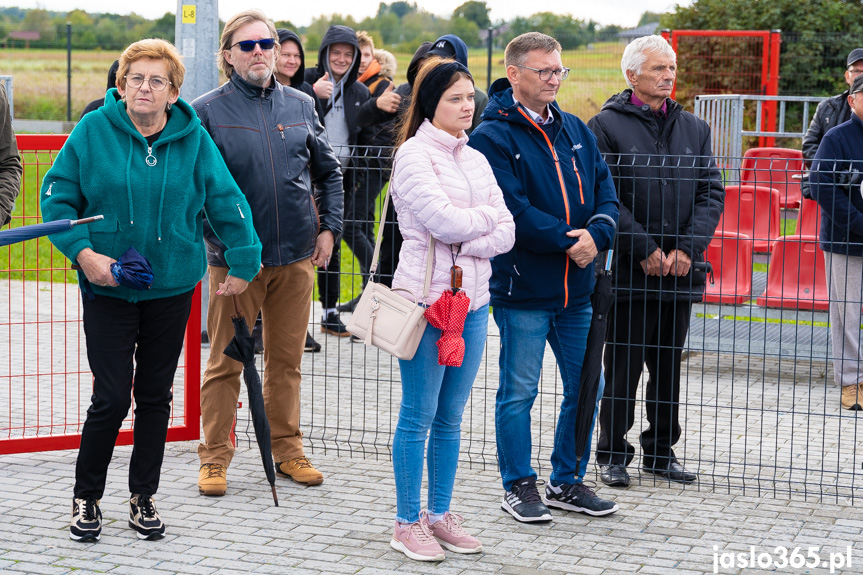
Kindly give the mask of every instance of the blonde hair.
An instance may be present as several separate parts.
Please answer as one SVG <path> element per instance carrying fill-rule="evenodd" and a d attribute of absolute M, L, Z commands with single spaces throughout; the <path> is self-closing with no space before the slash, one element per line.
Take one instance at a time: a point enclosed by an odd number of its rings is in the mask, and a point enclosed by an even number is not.
<path fill-rule="evenodd" d="M 388 51 L 383 49 L 375 49 L 373 53 L 374 54 L 374 58 L 379 64 L 381 68 L 380 74 L 390 79 L 394 78 L 397 67 L 397 61 L 394 55 Z"/>
<path fill-rule="evenodd" d="M 360 52 L 365 46 L 370 46 L 374 53 L 375 48 L 373 39 L 369 33 L 365 31 L 357 31 L 356 34 Z"/>
<path fill-rule="evenodd" d="M 175 46 L 169 42 L 161 39 L 150 38 L 137 41 L 126 48 L 120 57 L 116 77 L 117 86 L 126 91 L 126 81 L 125 77 L 129 71 L 131 64 L 139 60 L 146 59 L 160 60 L 166 64 L 168 79 L 171 83 L 171 88 L 174 94 L 178 94 L 184 80 L 185 70 L 181 55 Z"/>
<path fill-rule="evenodd" d="M 219 51 L 217 54 L 218 66 L 227 79 L 231 78 L 233 73 L 234 67 L 228 62 L 224 54 L 231 49 L 234 43 L 233 37 L 237 30 L 247 24 L 255 22 L 264 22 L 267 26 L 269 30 L 270 36 L 275 42 L 274 50 L 280 50 L 280 45 L 278 39 L 278 35 L 274 23 L 266 17 L 262 11 L 255 9 L 251 9 L 239 13 L 231 17 L 227 22 L 221 35 Z"/>

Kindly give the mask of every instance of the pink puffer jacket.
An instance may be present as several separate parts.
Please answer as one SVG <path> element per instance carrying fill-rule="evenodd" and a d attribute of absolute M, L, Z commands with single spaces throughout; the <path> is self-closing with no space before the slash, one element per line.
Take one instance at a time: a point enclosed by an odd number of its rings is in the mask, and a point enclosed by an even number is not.
<path fill-rule="evenodd" d="M 463 134 L 458 139 L 434 126 L 426 119 L 415 134 L 397 150 L 390 186 L 400 231 L 404 239 L 392 287 L 405 289 L 421 300 L 426 268 L 429 232 L 435 239 L 434 269 L 427 304 L 433 304 L 450 285 L 450 270 L 453 256 L 462 245 L 455 263 L 463 269 L 463 287 L 470 299 L 473 311 L 489 302 L 490 257 L 510 251 L 515 241 L 515 226 L 489 164 L 481 153 L 467 146 L 468 137 Z"/>

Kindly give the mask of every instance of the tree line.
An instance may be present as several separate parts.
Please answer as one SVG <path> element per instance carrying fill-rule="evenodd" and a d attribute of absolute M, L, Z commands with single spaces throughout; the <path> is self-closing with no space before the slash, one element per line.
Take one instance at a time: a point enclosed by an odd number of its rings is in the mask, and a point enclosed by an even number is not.
<path fill-rule="evenodd" d="M 593 42 L 615 40 L 622 27 L 614 25 L 602 26 L 592 20 L 584 21 L 571 15 L 542 12 L 508 21 L 491 22 L 489 5 L 485 1 L 469 0 L 455 9 L 449 18 L 440 17 L 418 7 L 416 3 L 401 1 L 380 4 L 376 16 L 357 20 L 350 16 L 338 14 L 322 15 L 314 19 L 309 26 L 299 27 L 288 21 L 277 21 L 277 26 L 295 30 L 303 37 L 306 50 L 313 53 L 319 46 L 324 33 L 331 24 L 342 24 L 371 33 L 378 45 L 394 51 L 412 53 L 421 42 L 449 33 L 458 35 L 471 47 L 485 46 L 484 31 L 492 27 L 495 47 L 503 47 L 511 38 L 528 31 L 540 31 L 556 37 L 565 49 L 574 49 Z M 66 46 L 66 23 L 71 23 L 72 45 L 75 49 L 118 48 L 145 37 L 158 37 L 174 42 L 176 13 L 168 12 L 158 19 L 150 20 L 136 14 L 124 15 L 101 13 L 89 13 L 83 10 L 67 12 L 54 12 L 43 9 L 12 8 L 0 8 L 0 40 L 20 47 L 24 41 L 7 40 L 10 31 L 23 30 L 39 32 L 39 40 L 29 40 L 30 48 L 56 48 Z M 658 21 L 660 14 L 644 13 L 651 21 Z"/>

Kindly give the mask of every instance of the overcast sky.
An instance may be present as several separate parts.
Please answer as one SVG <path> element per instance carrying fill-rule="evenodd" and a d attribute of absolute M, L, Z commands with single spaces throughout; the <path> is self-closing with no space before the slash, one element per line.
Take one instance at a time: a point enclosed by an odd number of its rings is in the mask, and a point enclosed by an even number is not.
<path fill-rule="evenodd" d="M 562 14 L 568 13 L 575 17 L 586 21 L 591 19 L 603 25 L 615 24 L 625 27 L 634 27 L 643 11 L 665 12 L 673 9 L 676 4 L 689 5 L 691 0 L 529 0 L 523 3 L 510 0 L 487 0 L 492 21 L 509 20 L 517 16 L 526 16 L 537 12 L 546 11 Z M 275 20 L 288 20 L 298 26 L 307 26 L 315 16 L 337 13 L 353 16 L 357 20 L 376 14 L 381 0 L 329 0 L 317 1 L 301 0 L 251 3 L 247 0 L 220 0 L 219 5 L 219 16 L 224 21 L 233 14 L 251 7 L 258 7 Z M 47 10 L 66 12 L 76 9 L 82 9 L 92 13 L 104 12 L 125 14 L 133 11 L 149 19 L 160 17 L 166 12 L 177 10 L 178 4 L 196 4 L 195 0 L 181 0 L 177 3 L 166 0 L 154 0 L 142 2 L 118 2 L 114 0 L 19 0 L 15 2 L 0 0 L 0 7 L 17 6 L 23 8 L 43 8 Z M 416 0 L 417 5 L 424 10 L 449 18 L 456 7 L 466 0 Z"/>

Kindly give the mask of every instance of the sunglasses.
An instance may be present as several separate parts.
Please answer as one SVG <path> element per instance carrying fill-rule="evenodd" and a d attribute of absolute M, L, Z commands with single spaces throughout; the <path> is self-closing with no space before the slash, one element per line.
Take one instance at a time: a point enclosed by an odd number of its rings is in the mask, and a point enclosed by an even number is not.
<path fill-rule="evenodd" d="M 231 46 L 239 46 L 242 52 L 250 52 L 254 50 L 256 45 L 260 45 L 260 48 L 265 51 L 273 49 L 275 45 L 275 40 L 271 38 L 264 38 L 266 39 L 240 41 Z"/>

